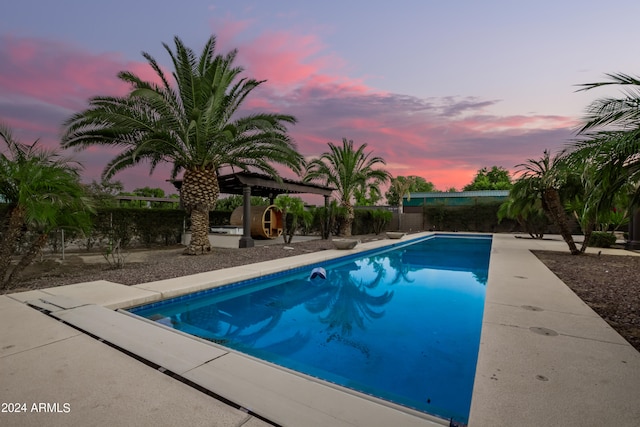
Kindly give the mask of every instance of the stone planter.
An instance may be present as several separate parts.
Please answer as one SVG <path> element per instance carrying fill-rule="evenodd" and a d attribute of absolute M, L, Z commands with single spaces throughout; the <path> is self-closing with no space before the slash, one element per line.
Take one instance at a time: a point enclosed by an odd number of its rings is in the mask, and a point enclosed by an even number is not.
<path fill-rule="evenodd" d="M 333 239 L 332 241 L 336 249 L 345 250 L 352 249 L 358 244 L 358 240 L 352 239 Z"/>
<path fill-rule="evenodd" d="M 386 234 L 387 238 L 392 239 L 400 239 L 406 235 L 406 233 L 402 232 L 386 232 Z"/>

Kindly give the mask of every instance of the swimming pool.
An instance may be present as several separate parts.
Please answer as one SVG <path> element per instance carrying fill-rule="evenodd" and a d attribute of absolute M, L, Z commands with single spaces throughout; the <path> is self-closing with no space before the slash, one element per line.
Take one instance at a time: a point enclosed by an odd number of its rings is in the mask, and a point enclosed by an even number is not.
<path fill-rule="evenodd" d="M 491 236 L 437 235 L 423 239 L 396 244 L 389 249 L 369 251 L 335 260 L 131 309 L 132 313 L 296 371 L 434 415 L 467 423 L 478 350 L 491 243 Z M 317 267 L 325 268 L 327 279 L 310 279 L 310 272 Z"/>

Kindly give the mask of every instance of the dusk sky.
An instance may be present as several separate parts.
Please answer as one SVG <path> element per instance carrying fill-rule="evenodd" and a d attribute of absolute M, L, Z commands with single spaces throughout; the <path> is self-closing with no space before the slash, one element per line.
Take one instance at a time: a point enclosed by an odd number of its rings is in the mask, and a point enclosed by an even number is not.
<path fill-rule="evenodd" d="M 327 142 L 352 139 L 385 159 L 392 175 L 418 175 L 434 183 L 439 190 L 468 185 L 479 168 L 497 165 L 513 171 L 515 165 L 541 156 L 545 148 L 555 152 L 567 145 L 586 106 L 597 97 L 620 95 L 613 88 L 576 93 L 579 84 L 605 80 L 605 72 L 639 75 L 638 52 L 640 4 L 637 0 L 600 2 L 565 0 L 523 2 L 490 0 L 449 2 L 424 0 L 374 1 L 191 1 L 139 0 L 100 2 L 77 0 L 38 1 L 23 0 L 4 3 L 0 17 L 0 121 L 8 125 L 22 142 L 31 142 L 38 138 L 48 147 L 58 147 L 63 122 L 76 112 L 86 108 L 90 96 L 126 94 L 127 87 L 115 77 L 120 70 L 130 70 L 149 78 L 153 75 L 140 52 L 149 52 L 170 72 L 171 63 L 161 43 L 172 45 L 175 34 L 199 54 L 209 35 L 216 34 L 221 54 L 237 47 L 245 76 L 267 81 L 247 102 L 247 107 L 296 115 L 299 121 L 290 131 L 302 154 L 312 158 L 328 150 Z M 141 166 L 115 175 L 129 191 L 143 186 L 160 187 L 173 193 L 167 168 L 160 168 L 150 177 L 148 168 Z M 85 165 L 84 181 L 98 180 L 102 169 L 116 151 L 96 147 L 73 155 Z"/>

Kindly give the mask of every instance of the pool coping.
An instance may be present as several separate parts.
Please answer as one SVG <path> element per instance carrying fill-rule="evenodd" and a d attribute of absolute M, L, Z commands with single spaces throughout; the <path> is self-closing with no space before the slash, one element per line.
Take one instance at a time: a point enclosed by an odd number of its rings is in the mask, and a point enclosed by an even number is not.
<path fill-rule="evenodd" d="M 516 238 L 512 235 L 494 234 L 480 348 L 470 418 L 471 426 L 520 425 L 603 425 L 618 422 L 620 426 L 638 424 L 640 413 L 633 397 L 640 393 L 640 355 L 538 260 L 529 249 L 565 250 L 559 240 L 536 241 Z M 186 378 L 206 388 L 213 384 L 214 391 L 269 420 L 284 425 L 424 425 L 443 425 L 440 421 L 367 398 L 312 381 L 278 368 L 264 369 L 265 364 L 229 351 L 225 353 L 207 343 L 206 348 L 194 343 L 176 345 L 178 349 L 190 344 L 202 349 L 177 355 L 172 362 L 158 354 L 170 331 L 157 330 L 156 345 L 140 349 L 142 343 L 152 335 L 145 325 L 138 339 L 131 339 L 131 323 L 126 323 L 127 334 L 118 331 L 127 316 L 114 310 L 138 305 L 245 279 L 344 256 L 346 251 L 332 250 L 313 253 L 235 268 L 149 283 L 129 287 L 105 281 L 91 282 L 8 295 L 14 300 L 31 303 L 67 322 L 98 336 L 104 334 L 128 351 L 172 366 Z M 396 240 L 379 240 L 358 245 L 350 254 L 401 243 Z M 411 240 L 434 233 L 421 233 L 409 236 Z"/>

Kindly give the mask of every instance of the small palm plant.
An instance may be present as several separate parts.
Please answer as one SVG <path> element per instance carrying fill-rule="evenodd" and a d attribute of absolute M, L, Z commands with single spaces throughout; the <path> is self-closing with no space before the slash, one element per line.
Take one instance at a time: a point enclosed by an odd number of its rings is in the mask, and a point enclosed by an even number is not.
<path fill-rule="evenodd" d="M 305 211 L 304 202 L 299 198 L 286 195 L 280 195 L 275 200 L 275 205 L 279 208 L 282 213 L 283 218 L 282 219 L 284 227 L 283 236 L 285 243 L 291 243 L 294 235 L 301 224 L 308 225 L 312 219 L 312 213 Z"/>
<path fill-rule="evenodd" d="M 10 289 L 27 266 L 31 264 L 44 247 L 51 232 L 59 228 L 68 227 L 85 231 L 90 227 L 93 208 L 91 200 L 86 194 L 79 178 L 79 165 L 53 151 L 47 150 L 39 146 L 37 141 L 30 145 L 18 142 L 6 126 L 0 124 L 0 139 L 6 144 L 6 150 L 0 153 L 0 197 L 8 206 L 8 211 L 1 225 L 0 232 L 0 289 Z M 18 258 L 17 264 L 12 267 L 10 261 L 18 255 L 17 249 L 20 245 L 27 248 Z"/>
<path fill-rule="evenodd" d="M 365 189 L 377 189 L 391 177 L 387 171 L 373 168 L 377 165 L 386 163 L 381 157 L 373 156 L 371 152 L 365 153 L 367 145 L 366 143 L 355 149 L 353 141 L 343 138 L 341 147 L 330 142 L 328 143 L 330 151 L 323 153 L 320 157 L 309 162 L 304 180 L 306 181 L 321 180 L 326 186 L 334 186 L 337 190 L 340 206 L 345 208 L 346 216 L 340 227 L 339 234 L 345 236 L 351 236 L 352 223 L 355 217 L 353 203 L 356 191 L 361 191 Z"/>
<path fill-rule="evenodd" d="M 533 180 L 522 179 L 515 182 L 509 193 L 509 198 L 501 204 L 497 213 L 499 222 L 506 218 L 512 219 L 518 222 L 532 238 L 542 239 L 549 224 L 549 220 L 542 207 L 540 196 L 533 186 Z"/>
<path fill-rule="evenodd" d="M 559 156 L 551 157 L 549 152 L 545 150 L 543 156 L 538 160 L 530 159 L 524 164 L 517 165 L 521 174 L 519 178 L 520 182 L 519 185 L 521 190 L 527 189 L 521 193 L 528 198 L 533 194 L 540 198 L 542 208 L 547 215 L 558 228 L 561 235 L 569 247 L 571 254 L 580 254 L 581 252 L 577 247 L 573 238 L 569 225 L 568 217 L 560 193 L 562 188 L 566 183 L 569 170 L 565 168 L 563 163 L 559 160 Z"/>

